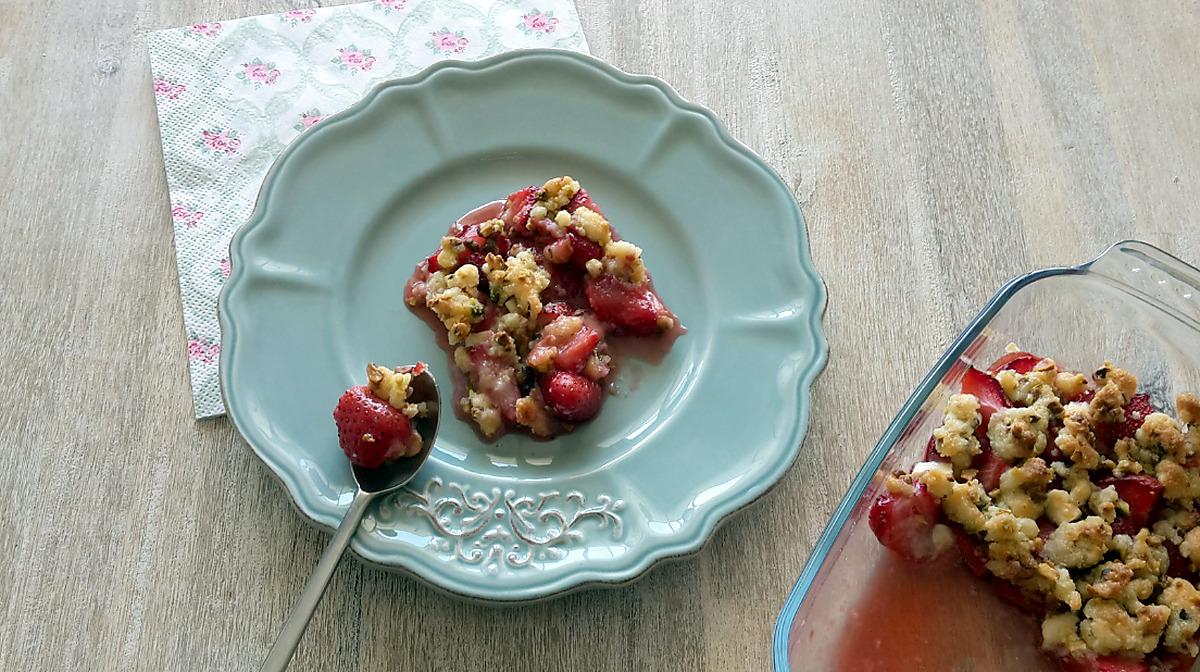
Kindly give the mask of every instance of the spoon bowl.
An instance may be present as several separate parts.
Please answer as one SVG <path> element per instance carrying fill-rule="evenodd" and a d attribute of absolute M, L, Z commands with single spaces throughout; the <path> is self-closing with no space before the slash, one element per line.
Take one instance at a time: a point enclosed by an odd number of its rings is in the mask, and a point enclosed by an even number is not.
<path fill-rule="evenodd" d="M 353 475 L 361 493 L 380 495 L 397 490 L 405 485 L 415 476 L 430 454 L 440 423 L 440 394 L 437 383 L 430 371 L 426 368 L 411 378 L 409 399 L 414 403 L 426 403 L 426 414 L 413 419 L 413 426 L 423 439 L 420 452 L 411 457 L 397 459 L 372 469 L 352 464 Z M 401 371 L 409 371 L 413 367 L 400 367 Z"/>
<path fill-rule="evenodd" d="M 426 367 L 420 365 L 420 372 L 415 372 L 418 367 L 400 367 L 400 371 L 414 373 L 410 381 L 409 401 L 425 404 L 425 414 L 413 419 L 413 426 L 422 438 L 421 449 L 415 456 L 390 461 L 372 469 L 352 465 L 357 490 L 348 510 L 322 555 L 314 571 L 262 666 L 263 671 L 277 672 L 286 668 L 326 588 L 331 577 L 370 503 L 380 496 L 399 490 L 413 478 L 427 459 L 432 449 L 440 423 L 440 393 L 435 379 Z"/>

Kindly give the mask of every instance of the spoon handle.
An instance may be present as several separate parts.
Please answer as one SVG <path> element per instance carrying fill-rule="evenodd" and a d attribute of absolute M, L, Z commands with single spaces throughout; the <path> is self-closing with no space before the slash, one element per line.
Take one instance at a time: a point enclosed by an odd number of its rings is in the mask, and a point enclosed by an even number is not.
<path fill-rule="evenodd" d="M 374 494 L 360 491 L 356 495 L 344 517 L 322 555 L 298 600 L 291 610 L 288 619 L 260 669 L 264 672 L 280 672 L 286 669 L 340 559 L 354 534 L 367 507 L 374 498 Z"/>

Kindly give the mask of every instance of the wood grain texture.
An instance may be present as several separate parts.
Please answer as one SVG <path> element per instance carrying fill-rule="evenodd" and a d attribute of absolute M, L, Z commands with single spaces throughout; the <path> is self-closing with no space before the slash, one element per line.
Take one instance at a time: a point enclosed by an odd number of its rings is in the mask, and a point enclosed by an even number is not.
<path fill-rule="evenodd" d="M 294 662 L 296 670 L 767 670 L 774 619 L 824 523 L 862 460 L 917 380 L 986 298 L 1007 278 L 1044 265 L 1080 262 L 1119 238 L 1139 237 L 1200 263 L 1200 10 L 1194 2 L 966 3 L 922 0 L 704 3 L 577 0 L 593 53 L 627 70 L 658 75 L 724 119 L 734 135 L 764 156 L 793 188 L 807 216 L 815 261 L 829 286 L 829 366 L 815 386 L 813 424 L 799 461 L 772 495 L 722 528 L 697 558 L 657 568 L 632 587 L 579 594 L 535 607 L 494 609 L 458 603 L 406 578 L 347 561 L 338 571 Z M 327 539 L 294 514 L 283 491 L 245 449 L 227 421 L 192 421 L 169 217 L 145 47 L 145 32 L 186 23 L 289 9 L 292 4 L 262 0 L 109 0 L 101 3 L 0 1 L 0 388 L 0 609 L 0 669 L 252 669 L 264 654 Z"/>

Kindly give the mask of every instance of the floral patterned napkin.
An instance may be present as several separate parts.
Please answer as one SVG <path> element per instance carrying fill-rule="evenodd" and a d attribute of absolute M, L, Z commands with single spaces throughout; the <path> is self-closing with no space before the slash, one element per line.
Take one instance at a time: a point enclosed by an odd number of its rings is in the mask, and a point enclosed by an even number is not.
<path fill-rule="evenodd" d="M 331 114 L 348 107 L 379 81 L 415 73 L 432 63 L 447 58 L 476 59 L 511 49 L 542 46 L 588 50 L 572 0 L 376 0 L 366 3 L 326 8 L 291 10 L 278 14 L 199 24 L 151 33 L 149 50 L 172 216 L 196 418 L 224 414 L 216 369 L 221 344 L 215 304 L 223 282 L 229 273 L 228 244 L 235 229 L 250 216 L 261 181 L 274 159 L 291 140 Z"/>

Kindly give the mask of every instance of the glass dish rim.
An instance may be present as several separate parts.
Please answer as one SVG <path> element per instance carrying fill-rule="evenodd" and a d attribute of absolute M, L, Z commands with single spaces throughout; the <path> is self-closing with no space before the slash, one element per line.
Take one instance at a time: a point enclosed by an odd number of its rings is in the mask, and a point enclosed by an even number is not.
<path fill-rule="evenodd" d="M 1155 245 L 1136 239 L 1124 239 L 1108 246 L 1091 260 L 1072 266 L 1053 266 L 1032 271 L 1009 280 L 995 293 L 942 354 L 906 400 L 860 468 L 822 531 L 778 615 L 773 635 L 773 667 L 776 672 L 791 672 L 788 660 L 788 639 L 801 605 L 809 593 L 812 583 L 874 474 L 900 438 L 903 432 L 952 367 L 1006 303 L 1020 290 L 1038 281 L 1054 277 L 1092 274 L 1094 265 L 1117 252 L 1131 250 L 1144 256 L 1146 251 L 1163 257 L 1200 275 L 1200 269 Z M 1177 316 L 1199 330 L 1200 324 L 1183 316 Z M 1136 296 L 1151 303 L 1156 302 L 1135 289 Z"/>

